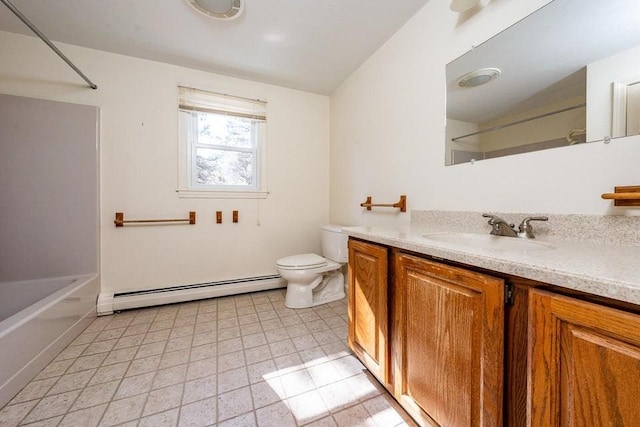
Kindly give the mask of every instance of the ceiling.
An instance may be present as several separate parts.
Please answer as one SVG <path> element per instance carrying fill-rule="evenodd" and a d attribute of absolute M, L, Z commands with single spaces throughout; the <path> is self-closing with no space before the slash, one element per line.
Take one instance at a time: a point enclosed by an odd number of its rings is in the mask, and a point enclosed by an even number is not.
<path fill-rule="evenodd" d="M 214 20 L 195 11 L 182 0 L 10 0 L 50 40 L 254 80 L 321 94 L 329 94 L 415 14 L 429 0 L 350 0 L 247 0 L 243 14 L 232 21 Z M 31 31 L 4 6 L 0 4 L 0 31 L 34 35 Z"/>
<path fill-rule="evenodd" d="M 521 21 L 447 65 L 447 118 L 473 123 L 483 123 L 504 116 L 530 110 L 578 96 L 584 96 L 586 89 L 586 65 L 640 45 L 640 0 L 555 0 Z M 472 88 L 461 88 L 456 85 L 457 79 L 468 72 L 488 67 L 498 68 L 503 72 L 496 80 L 485 85 Z"/>

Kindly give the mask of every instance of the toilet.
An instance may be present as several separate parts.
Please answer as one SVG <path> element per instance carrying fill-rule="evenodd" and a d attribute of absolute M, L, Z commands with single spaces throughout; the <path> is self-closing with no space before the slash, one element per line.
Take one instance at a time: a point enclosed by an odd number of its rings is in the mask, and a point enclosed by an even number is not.
<path fill-rule="evenodd" d="M 341 266 L 348 261 L 348 236 L 342 232 L 342 226 L 326 225 L 322 228 L 322 252 L 324 257 L 311 253 L 295 255 L 282 258 L 277 261 L 277 271 L 287 282 L 285 305 L 290 308 L 305 308 L 340 300 L 345 297 L 344 289 L 345 281 Z"/>

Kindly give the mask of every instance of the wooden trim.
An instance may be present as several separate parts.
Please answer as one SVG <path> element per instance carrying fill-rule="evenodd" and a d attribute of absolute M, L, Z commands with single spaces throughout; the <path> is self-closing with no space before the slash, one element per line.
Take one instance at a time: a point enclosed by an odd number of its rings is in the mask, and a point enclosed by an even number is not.
<path fill-rule="evenodd" d="M 523 285 L 513 282 L 514 304 L 505 308 L 505 355 L 504 368 L 505 372 L 504 379 L 504 425 L 512 427 L 522 427 L 526 425 L 527 394 L 527 347 L 528 307 L 529 286 Z"/>
<path fill-rule="evenodd" d="M 529 300 L 529 340 L 531 344 L 528 349 L 527 358 L 529 367 L 527 382 L 528 386 L 527 393 L 527 426 L 534 427 L 545 425 L 559 425 L 550 420 L 559 420 L 559 409 L 556 405 L 558 394 L 557 386 L 559 382 L 558 375 L 558 366 L 551 361 L 557 360 L 557 346 L 559 330 L 559 325 L 553 319 L 550 301 L 552 295 L 543 291 L 532 291 Z M 536 360 L 550 361 L 549 363 L 532 363 Z M 542 421 L 547 420 L 548 424 Z"/>

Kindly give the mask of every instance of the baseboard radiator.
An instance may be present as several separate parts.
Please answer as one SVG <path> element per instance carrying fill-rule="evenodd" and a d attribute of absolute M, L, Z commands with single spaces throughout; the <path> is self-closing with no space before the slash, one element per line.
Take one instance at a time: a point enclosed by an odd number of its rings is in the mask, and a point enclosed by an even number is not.
<path fill-rule="evenodd" d="M 103 292 L 99 295 L 97 303 L 97 315 L 109 315 L 122 310 L 160 305 L 204 299 L 279 288 L 286 287 L 286 281 L 278 275 L 271 275 L 214 282 L 162 288 L 119 292 Z"/>

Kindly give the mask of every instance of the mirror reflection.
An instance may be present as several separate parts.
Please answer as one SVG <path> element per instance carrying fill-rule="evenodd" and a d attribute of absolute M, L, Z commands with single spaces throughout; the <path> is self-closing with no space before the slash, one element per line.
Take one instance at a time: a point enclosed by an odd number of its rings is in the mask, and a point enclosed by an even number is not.
<path fill-rule="evenodd" d="M 445 164 L 449 165 L 577 144 L 640 133 L 640 0 L 555 0 L 446 66 L 447 91 L 446 154 Z"/>

